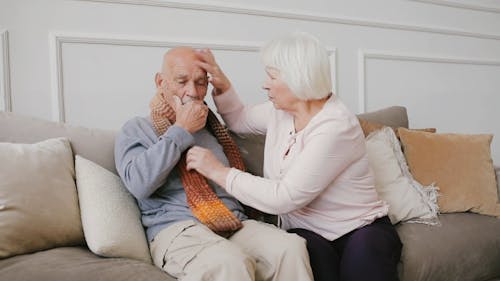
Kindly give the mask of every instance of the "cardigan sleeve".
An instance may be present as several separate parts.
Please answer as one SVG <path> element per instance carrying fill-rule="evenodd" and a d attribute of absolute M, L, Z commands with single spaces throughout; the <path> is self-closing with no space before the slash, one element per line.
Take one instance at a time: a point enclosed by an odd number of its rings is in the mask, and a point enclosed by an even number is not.
<path fill-rule="evenodd" d="M 355 126 L 350 125 L 348 121 L 334 122 L 315 133 L 308 136 L 303 150 L 296 155 L 289 169 L 278 179 L 268 179 L 252 175 L 232 168 L 226 180 L 226 188 L 229 193 L 245 204 L 271 214 L 284 214 L 301 208 L 307 205 L 320 194 L 352 163 L 364 155 L 365 151 L 364 140 L 359 137 L 359 133 Z"/>
<path fill-rule="evenodd" d="M 265 102 L 260 104 L 244 106 L 235 90 L 231 87 L 228 91 L 220 95 L 214 96 L 214 101 L 217 108 L 217 112 L 221 115 L 224 121 L 230 130 L 237 133 L 266 134 L 269 117 L 272 114 L 273 106 L 271 102 Z"/>

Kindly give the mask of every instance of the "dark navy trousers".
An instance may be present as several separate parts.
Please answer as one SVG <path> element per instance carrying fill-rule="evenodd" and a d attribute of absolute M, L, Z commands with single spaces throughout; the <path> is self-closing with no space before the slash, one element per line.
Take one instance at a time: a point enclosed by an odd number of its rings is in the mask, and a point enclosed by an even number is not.
<path fill-rule="evenodd" d="M 287 231 L 299 235 L 307 240 L 307 247 L 315 281 L 391 281 L 399 280 L 397 272 L 397 266 L 401 253 L 402 245 L 398 235 L 394 227 L 387 216 L 375 220 L 372 224 L 352 231 L 331 242 L 320 235 L 305 229 L 295 228 Z"/>

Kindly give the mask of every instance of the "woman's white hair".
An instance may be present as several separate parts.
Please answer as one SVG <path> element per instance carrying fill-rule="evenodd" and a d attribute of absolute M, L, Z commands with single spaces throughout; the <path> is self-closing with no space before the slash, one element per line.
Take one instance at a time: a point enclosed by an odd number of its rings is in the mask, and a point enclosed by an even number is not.
<path fill-rule="evenodd" d="M 281 78 L 288 86 L 294 95 L 303 100 L 321 99 L 329 95 L 332 90 L 332 86 L 330 65 L 328 53 L 316 37 L 304 32 L 295 32 L 287 36 L 275 39 L 267 43 L 261 50 L 261 58 L 264 65 L 278 70 Z"/>

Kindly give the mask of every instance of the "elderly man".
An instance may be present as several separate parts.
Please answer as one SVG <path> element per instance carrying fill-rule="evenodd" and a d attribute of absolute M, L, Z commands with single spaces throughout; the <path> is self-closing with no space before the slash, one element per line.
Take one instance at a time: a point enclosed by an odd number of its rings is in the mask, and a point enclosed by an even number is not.
<path fill-rule="evenodd" d="M 150 104 L 151 113 L 149 117 L 135 117 L 124 125 L 116 140 L 115 151 L 116 167 L 127 188 L 136 198 L 142 213 L 142 221 L 146 229 L 154 264 L 180 280 L 312 280 L 312 276 L 305 241 L 297 235 L 287 233 L 271 225 L 247 219 L 239 202 L 218 186 L 193 170 L 186 170 L 185 150 L 195 145 L 210 149 L 219 160 L 228 166 L 242 167 L 242 161 L 236 146 L 218 120 L 203 102 L 209 81 L 214 86 L 214 93 L 227 91 L 220 85 L 228 85 L 228 81 L 222 71 L 213 70 L 209 80 L 205 70 L 201 67 L 197 51 L 188 47 L 177 47 L 165 53 L 161 72 L 156 74 L 155 80 L 157 91 Z"/>

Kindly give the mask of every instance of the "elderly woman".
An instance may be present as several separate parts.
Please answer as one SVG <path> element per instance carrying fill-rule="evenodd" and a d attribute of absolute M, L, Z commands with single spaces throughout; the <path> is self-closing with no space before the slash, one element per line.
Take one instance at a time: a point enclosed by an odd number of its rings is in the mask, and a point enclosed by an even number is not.
<path fill-rule="evenodd" d="M 195 146 L 187 152 L 187 168 L 196 170 L 217 183 L 243 203 L 268 213 L 279 215 L 279 227 L 305 237 L 315 280 L 398 280 L 396 265 L 399 260 L 402 246 L 397 233 L 387 216 L 388 205 L 379 199 L 374 184 L 374 178 L 368 162 L 363 133 L 356 117 L 350 112 L 337 95 L 333 94 L 328 55 L 326 50 L 317 39 L 307 33 L 295 33 L 286 37 L 271 41 L 261 51 L 267 77 L 263 87 L 267 92 L 270 101 L 258 105 L 244 106 L 209 50 L 199 50 L 200 66 L 208 72 L 214 89 L 213 94 L 217 109 L 231 130 L 242 133 L 266 134 L 264 161 L 264 177 L 258 177 L 237 169 L 224 166 L 209 150 Z"/>

